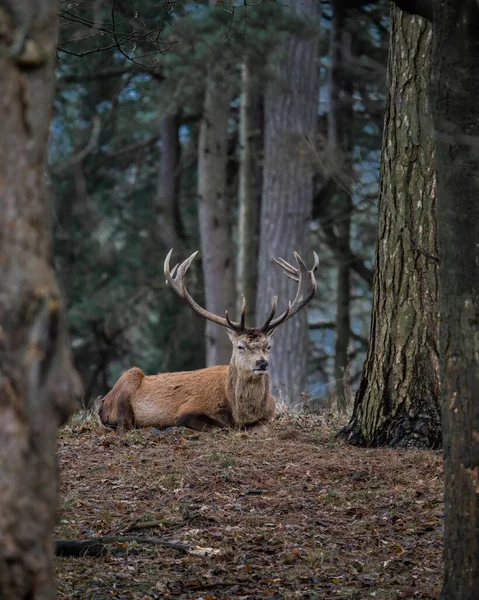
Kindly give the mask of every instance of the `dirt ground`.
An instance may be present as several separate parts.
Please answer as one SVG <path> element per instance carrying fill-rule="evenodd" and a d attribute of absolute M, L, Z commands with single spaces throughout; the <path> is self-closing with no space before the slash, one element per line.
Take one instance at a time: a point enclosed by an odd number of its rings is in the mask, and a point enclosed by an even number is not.
<path fill-rule="evenodd" d="M 231 432 L 201 434 L 180 429 L 161 431 L 153 429 L 135 430 L 121 436 L 99 429 L 91 419 L 76 418 L 58 437 L 61 474 L 61 506 L 56 538 L 85 539 L 94 536 L 123 535 L 179 542 L 184 551 L 147 544 L 118 542 L 104 557 L 56 558 L 59 599 L 193 599 L 197 600 L 250 599 L 389 599 L 438 598 L 442 576 L 443 493 L 441 456 L 440 452 L 355 449 L 335 440 L 333 427 L 320 417 L 283 415 L 275 422 L 270 435 L 263 437 Z"/>

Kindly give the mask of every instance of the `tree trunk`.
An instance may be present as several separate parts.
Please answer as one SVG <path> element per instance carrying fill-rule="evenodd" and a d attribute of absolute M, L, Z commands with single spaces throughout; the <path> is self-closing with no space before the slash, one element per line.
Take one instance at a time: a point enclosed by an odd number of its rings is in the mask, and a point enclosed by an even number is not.
<path fill-rule="evenodd" d="M 446 0 L 438 5 L 434 15 L 431 85 L 431 98 L 436 137 L 436 154 L 440 264 L 440 331 L 443 437 L 445 464 L 445 579 L 441 599 L 479 599 L 479 181 L 479 40 L 478 32 L 479 9 L 475 1 Z"/>
<path fill-rule="evenodd" d="M 385 119 L 379 202 L 379 217 L 373 291 L 373 307 L 369 346 L 351 421 L 344 433 L 352 443 L 371 446 L 414 447 L 438 447 L 441 440 L 439 408 L 438 325 L 438 286 L 435 209 L 435 174 L 433 166 L 433 145 L 427 89 L 428 67 L 430 63 L 431 26 L 420 17 L 407 15 L 391 4 L 391 41 L 388 72 L 388 94 Z"/>
<path fill-rule="evenodd" d="M 239 136 L 240 156 L 239 179 L 239 218 L 237 272 L 236 288 L 237 310 L 241 307 L 241 296 L 244 295 L 247 301 L 246 308 L 246 324 L 252 328 L 255 324 L 255 304 L 257 284 L 257 264 L 259 224 L 255 188 L 256 178 L 257 146 L 258 128 L 255 121 L 256 110 L 255 101 L 255 94 L 250 69 L 246 61 L 242 65 L 242 87 L 240 111 Z"/>
<path fill-rule="evenodd" d="M 181 212 L 181 146 L 179 136 L 180 114 L 172 114 L 163 117 L 160 124 L 161 142 L 161 154 L 157 195 L 155 200 L 157 217 L 151 237 L 155 248 L 146 247 L 145 253 L 153 251 L 161 266 L 168 250 L 174 247 L 174 255 L 177 260 L 183 260 L 191 252 Z M 161 371 L 178 370 L 178 361 L 187 368 L 198 368 L 204 365 L 204 339 L 198 340 L 198 327 L 203 325 L 198 315 L 185 303 L 178 303 L 175 295 L 169 293 L 166 300 L 158 310 L 162 310 L 171 330 L 166 332 L 161 361 L 157 366 Z M 199 265 L 194 262 L 188 274 L 190 290 L 200 293 L 197 289 Z"/>
<path fill-rule="evenodd" d="M 163 116 L 160 124 L 161 146 L 161 157 L 159 173 L 158 190 L 156 201 L 157 221 L 155 229 L 155 237 L 163 246 L 166 251 L 173 247 L 182 255 L 184 233 L 181 219 L 179 203 L 180 187 L 180 166 L 181 148 L 178 135 L 179 121 L 178 114 Z"/>
<path fill-rule="evenodd" d="M 52 109 L 57 21 L 57 3 L 52 0 L 31 0 L 22 2 L 20 14 L 15 16 L 7 11 L 9 3 L 0 4 L 0 47 L 0 141 L 0 261 L 2 273 L 0 281 L 0 597 L 4 600 L 47 600 L 56 597 L 52 564 L 53 550 L 52 536 L 57 502 L 56 429 L 72 412 L 75 405 L 73 397 L 79 390 L 79 381 L 71 365 L 64 332 L 62 303 L 51 264 L 50 247 L 50 225 L 51 207 L 45 183 L 46 149 Z"/>
<path fill-rule="evenodd" d="M 268 85 L 265 101 L 265 148 L 259 262 L 259 285 L 257 295 L 257 321 L 261 322 L 270 310 L 274 294 L 279 295 L 278 310 L 284 310 L 294 291 L 294 287 L 274 264 L 271 258 L 279 256 L 289 261 L 293 260 L 293 251 L 297 250 L 310 267 L 312 263 L 310 234 L 313 188 L 313 169 L 308 150 L 308 140 L 314 137 L 316 127 L 319 86 L 318 35 L 303 38 L 298 34 L 286 36 L 281 49 L 281 56 L 275 56 L 276 80 Z M 300 394 L 306 385 L 308 346 L 308 333 L 306 310 L 302 312 L 279 328 L 275 334 L 272 361 L 273 388 L 277 398 L 283 400 L 290 405 L 297 405 L 301 400 Z M 292 5 L 291 9 L 310 23 L 319 24 L 320 16 L 320 4 L 318 0 L 306 0 Z"/>
<path fill-rule="evenodd" d="M 351 35 L 345 27 L 346 9 L 343 0 L 336 0 L 332 3 L 333 11 L 330 38 L 330 78 L 329 87 L 330 93 L 329 132 L 329 141 L 336 158 L 338 186 L 335 201 L 335 216 L 334 225 L 337 231 L 337 245 L 335 256 L 338 268 L 337 279 L 335 356 L 334 371 L 336 399 L 338 411 L 345 412 L 349 401 L 345 393 L 345 384 L 344 380 L 349 360 L 348 351 L 350 336 L 350 276 L 351 266 L 350 262 L 351 248 L 350 244 L 351 216 L 353 208 L 352 197 L 352 174 L 353 124 L 352 86 L 345 76 L 347 54 L 351 55 Z"/>
<path fill-rule="evenodd" d="M 231 99 L 229 85 L 215 72 L 211 72 L 207 79 L 203 114 L 200 127 L 198 167 L 199 218 L 206 305 L 206 309 L 222 317 L 227 309 L 231 315 L 234 307 L 234 271 L 231 226 L 231 203 L 226 194 L 227 126 Z M 207 365 L 228 364 L 231 356 L 231 343 L 222 328 L 208 320 L 206 324 L 206 347 Z"/>

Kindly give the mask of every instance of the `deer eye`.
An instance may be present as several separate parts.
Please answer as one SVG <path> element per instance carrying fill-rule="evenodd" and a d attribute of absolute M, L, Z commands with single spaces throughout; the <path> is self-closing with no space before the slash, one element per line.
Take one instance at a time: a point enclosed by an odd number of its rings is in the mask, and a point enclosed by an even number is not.
<path fill-rule="evenodd" d="M 245 350 L 245 346 L 243 345 L 239 345 L 237 346 L 238 350 L 243 351 Z"/>
<path fill-rule="evenodd" d="M 271 350 L 271 345 L 268 345 L 267 349 L 268 351 Z"/>

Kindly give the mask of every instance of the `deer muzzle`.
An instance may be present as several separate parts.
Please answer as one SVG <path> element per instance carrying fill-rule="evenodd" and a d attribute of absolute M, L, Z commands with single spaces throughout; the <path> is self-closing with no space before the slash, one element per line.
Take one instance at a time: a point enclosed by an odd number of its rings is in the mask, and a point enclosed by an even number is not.
<path fill-rule="evenodd" d="M 269 365 L 268 361 L 264 359 L 261 359 L 256 361 L 256 365 L 253 371 L 256 374 L 263 374 L 267 372 L 268 370 Z"/>

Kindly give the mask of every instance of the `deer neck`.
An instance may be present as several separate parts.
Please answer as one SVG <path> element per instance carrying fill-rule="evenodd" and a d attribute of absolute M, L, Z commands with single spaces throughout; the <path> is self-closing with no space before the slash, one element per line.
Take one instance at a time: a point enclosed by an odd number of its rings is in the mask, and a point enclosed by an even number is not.
<path fill-rule="evenodd" d="M 262 375 L 244 374 L 243 372 L 239 372 L 232 361 L 229 366 L 227 387 L 228 395 L 231 405 L 233 420 L 236 425 L 243 426 L 257 422 L 264 418 L 267 400 L 269 395 L 270 383 L 270 379 L 268 374 Z"/>

